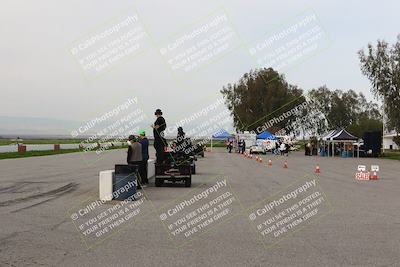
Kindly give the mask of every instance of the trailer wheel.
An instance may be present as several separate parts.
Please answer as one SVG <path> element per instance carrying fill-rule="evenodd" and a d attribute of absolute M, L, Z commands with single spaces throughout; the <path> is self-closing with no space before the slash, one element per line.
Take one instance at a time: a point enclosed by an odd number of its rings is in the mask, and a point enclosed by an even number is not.
<path fill-rule="evenodd" d="M 156 178 L 155 181 L 155 186 L 158 187 L 162 186 L 164 182 L 164 180 L 162 179 Z"/>
<path fill-rule="evenodd" d="M 185 187 L 191 187 L 191 176 L 185 180 Z"/>

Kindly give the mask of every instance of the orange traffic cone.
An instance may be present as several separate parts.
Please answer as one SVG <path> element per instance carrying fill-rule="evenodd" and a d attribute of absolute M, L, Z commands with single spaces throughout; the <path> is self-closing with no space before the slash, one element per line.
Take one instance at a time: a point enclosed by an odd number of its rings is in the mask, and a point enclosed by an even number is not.
<path fill-rule="evenodd" d="M 259 163 L 262 163 L 263 161 L 261 157 L 259 159 Z"/>
<path fill-rule="evenodd" d="M 318 164 L 315 169 L 315 173 L 319 174 L 320 172 L 320 168 Z"/>
<path fill-rule="evenodd" d="M 288 168 L 288 164 L 287 161 L 285 161 L 283 167 L 283 168 L 287 169 Z"/>
<path fill-rule="evenodd" d="M 378 176 L 376 172 L 375 170 L 370 180 L 378 180 Z"/>
<path fill-rule="evenodd" d="M 268 165 L 271 166 L 272 166 L 272 160 L 270 158 L 268 161 Z"/>
<path fill-rule="evenodd" d="M 258 156 L 255 157 L 255 158 L 258 163 Z"/>

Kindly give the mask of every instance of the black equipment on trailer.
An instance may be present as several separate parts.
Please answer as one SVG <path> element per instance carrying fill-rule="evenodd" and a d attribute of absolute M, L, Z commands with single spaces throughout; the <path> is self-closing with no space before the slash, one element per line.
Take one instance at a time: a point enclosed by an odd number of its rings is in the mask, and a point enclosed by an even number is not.
<path fill-rule="evenodd" d="M 180 182 L 184 182 L 185 187 L 191 187 L 192 167 L 194 163 L 194 159 L 182 153 L 170 152 L 166 159 L 163 163 L 155 163 L 155 186 L 158 187 L 164 184 L 164 181 L 169 181 L 173 183 Z"/>

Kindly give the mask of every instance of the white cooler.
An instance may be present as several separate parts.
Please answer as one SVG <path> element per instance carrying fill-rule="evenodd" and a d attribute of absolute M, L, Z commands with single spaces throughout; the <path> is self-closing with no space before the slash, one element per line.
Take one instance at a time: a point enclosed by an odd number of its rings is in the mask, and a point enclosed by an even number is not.
<path fill-rule="evenodd" d="M 104 171 L 100 171 L 99 176 L 99 196 L 100 200 L 105 201 L 111 201 L 112 199 L 113 188 L 113 184 L 114 170 L 106 170 Z"/>
<path fill-rule="evenodd" d="M 103 201 L 111 201 L 112 199 L 113 187 L 114 174 L 114 170 L 107 170 L 103 171 L 100 171 L 99 176 L 99 199 Z M 148 178 L 154 177 L 155 175 L 155 159 L 149 159 L 148 162 Z"/>

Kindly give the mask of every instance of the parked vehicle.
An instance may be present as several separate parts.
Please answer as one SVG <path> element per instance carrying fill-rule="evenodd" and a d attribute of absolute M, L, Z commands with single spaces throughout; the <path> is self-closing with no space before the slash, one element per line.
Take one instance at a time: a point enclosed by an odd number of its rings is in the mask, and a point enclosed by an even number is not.
<path fill-rule="evenodd" d="M 256 145 L 254 145 L 250 147 L 250 154 L 256 154 L 254 153 L 261 154 L 266 154 L 266 149 L 262 146 Z"/>

